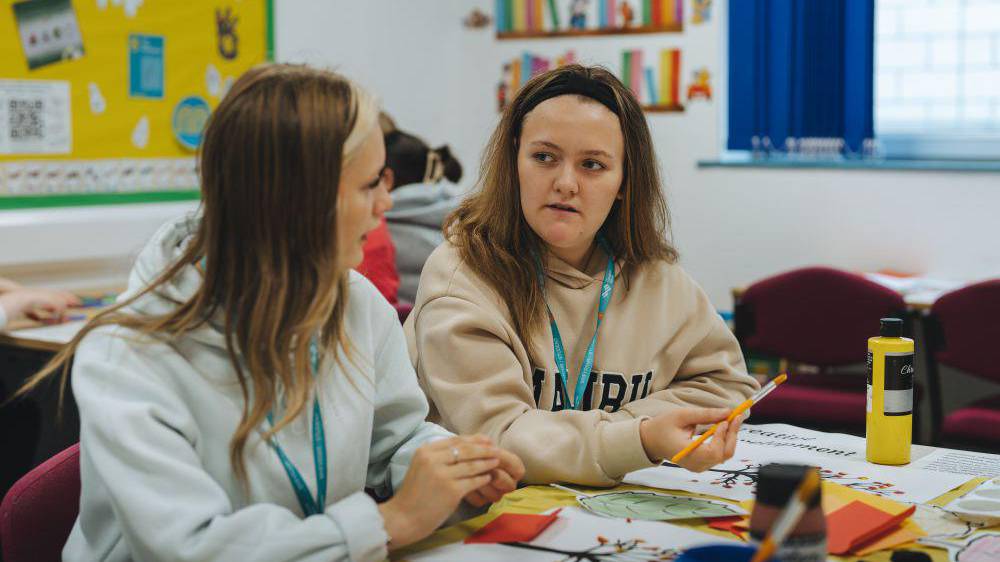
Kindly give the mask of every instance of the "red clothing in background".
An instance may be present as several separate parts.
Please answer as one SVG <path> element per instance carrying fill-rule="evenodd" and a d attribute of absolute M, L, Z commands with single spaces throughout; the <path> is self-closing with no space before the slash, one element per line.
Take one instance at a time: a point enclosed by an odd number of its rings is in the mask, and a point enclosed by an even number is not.
<path fill-rule="evenodd" d="M 368 234 L 366 242 L 363 248 L 364 258 L 357 270 L 369 279 L 386 299 L 394 306 L 398 304 L 398 299 L 397 295 L 400 284 L 400 280 L 395 261 L 395 248 L 392 242 L 385 217 L 384 216 L 379 226 Z"/>

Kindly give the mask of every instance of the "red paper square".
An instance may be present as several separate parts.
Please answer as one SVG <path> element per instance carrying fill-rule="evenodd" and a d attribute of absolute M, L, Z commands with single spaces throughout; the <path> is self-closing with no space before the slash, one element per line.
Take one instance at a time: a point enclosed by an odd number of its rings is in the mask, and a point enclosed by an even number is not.
<path fill-rule="evenodd" d="M 464 543 L 493 543 L 516 542 L 529 542 L 536 537 L 558 518 L 558 510 L 548 515 L 504 513 L 465 539 Z"/>

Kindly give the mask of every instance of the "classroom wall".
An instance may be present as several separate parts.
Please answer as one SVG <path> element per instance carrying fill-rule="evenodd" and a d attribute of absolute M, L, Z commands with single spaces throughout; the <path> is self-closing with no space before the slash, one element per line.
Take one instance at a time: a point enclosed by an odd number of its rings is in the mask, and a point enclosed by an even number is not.
<path fill-rule="evenodd" d="M 493 29 L 468 30 L 459 21 L 474 7 L 492 14 L 492 0 L 417 2 L 390 0 L 315 3 L 307 0 L 284 0 L 278 4 L 277 58 L 336 66 L 377 92 L 401 126 L 428 138 L 431 143 L 451 142 L 472 180 L 481 150 L 496 122 L 495 89 L 502 63 L 527 51 L 553 57 L 573 48 L 582 61 L 607 64 L 617 73 L 622 49 L 682 47 L 684 78 L 698 65 L 711 68 L 716 100 L 691 102 L 683 114 L 650 114 L 649 120 L 666 180 L 674 222 L 674 234 L 685 267 L 702 284 L 719 309 L 731 309 L 730 288 L 787 269 L 810 264 L 826 264 L 853 270 L 893 269 L 958 280 L 1000 275 L 1000 232 L 996 215 L 1000 205 L 1000 175 L 993 173 L 943 173 L 899 171 L 698 169 L 697 160 L 719 157 L 725 84 L 722 73 L 726 1 L 716 0 L 709 24 L 691 24 L 689 3 L 685 33 L 610 37 L 512 41 L 495 41 Z"/>
<path fill-rule="evenodd" d="M 1000 209 L 1000 177 L 996 174 L 826 170 L 698 169 L 696 161 L 719 156 L 723 83 L 721 70 L 725 1 L 716 0 L 710 24 L 687 24 L 685 34 L 521 41 L 495 41 L 492 28 L 469 31 L 459 22 L 475 6 L 491 14 L 492 0 L 437 0 L 433 2 L 374 0 L 365 2 L 285 0 L 276 3 L 276 59 L 298 61 L 338 68 L 375 91 L 401 126 L 425 137 L 431 144 L 450 143 L 466 168 L 465 185 L 474 180 L 482 147 L 496 122 L 495 91 L 501 64 L 526 50 L 552 57 L 572 48 L 584 62 L 606 63 L 617 72 L 621 49 L 682 47 L 685 78 L 696 65 L 712 69 L 716 101 L 689 103 L 686 113 L 650 115 L 650 122 L 664 174 L 674 219 L 674 234 L 685 267 L 700 281 L 719 309 L 731 309 L 729 289 L 775 272 L 807 264 L 826 264 L 857 270 L 888 268 L 964 280 L 1000 274 L 1000 248 L 995 209 Z M 0 212 L 0 274 L 78 286 L 81 278 L 88 284 L 123 279 L 132 255 L 163 220 L 195 207 L 193 203 Z"/>

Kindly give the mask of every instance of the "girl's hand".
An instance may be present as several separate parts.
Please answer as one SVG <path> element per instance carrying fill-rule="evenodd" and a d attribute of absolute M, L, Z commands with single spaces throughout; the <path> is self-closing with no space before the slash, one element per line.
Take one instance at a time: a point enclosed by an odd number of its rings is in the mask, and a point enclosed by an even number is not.
<path fill-rule="evenodd" d="M 726 419 L 731 410 L 720 408 L 683 407 L 675 409 L 643 421 L 640 426 L 640 434 L 644 448 L 650 459 L 668 459 L 689 444 L 698 425 L 712 424 Z M 724 422 L 709 440 L 699 446 L 678 462 L 678 465 L 693 472 L 700 472 L 727 460 L 733 456 L 742 421 L 741 417 L 731 423 Z"/>
<path fill-rule="evenodd" d="M 71 293 L 44 289 L 20 288 L 0 294 L 0 304 L 3 308 L 9 321 L 25 316 L 34 320 L 50 322 L 63 320 L 66 308 L 80 304 L 79 299 Z"/>
<path fill-rule="evenodd" d="M 487 439 L 481 436 L 457 436 L 424 445 L 417 449 L 401 487 L 391 499 L 378 506 L 391 541 L 390 548 L 398 548 L 424 538 L 436 529 L 456 509 L 463 498 L 490 485 L 497 474 L 506 473 L 509 477 L 508 469 L 516 471 L 520 461 L 513 462 L 512 455 L 496 447 Z M 510 485 L 506 480 L 498 477 L 498 484 L 502 490 Z"/>
<path fill-rule="evenodd" d="M 497 469 L 491 471 L 491 482 L 465 496 L 465 501 L 471 505 L 478 507 L 498 501 L 504 495 L 516 489 L 518 481 L 524 476 L 525 468 L 520 458 L 507 450 L 498 448 L 500 463 Z M 486 436 L 474 436 L 484 444 L 492 446 L 492 441 Z"/>

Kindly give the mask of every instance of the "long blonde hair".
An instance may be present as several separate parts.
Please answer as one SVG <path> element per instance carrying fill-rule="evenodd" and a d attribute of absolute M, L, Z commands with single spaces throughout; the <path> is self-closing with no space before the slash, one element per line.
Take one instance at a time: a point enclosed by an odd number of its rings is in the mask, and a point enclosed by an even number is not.
<path fill-rule="evenodd" d="M 596 88 L 604 88 L 614 99 L 624 140 L 624 170 L 621 200 L 616 201 L 601 229 L 611 246 L 625 276 L 643 264 L 657 260 L 675 262 L 679 254 L 669 242 L 670 222 L 667 206 L 662 191 L 654 147 L 642 109 L 630 91 L 611 73 L 604 68 L 569 65 L 536 76 L 529 81 L 506 108 L 484 152 L 476 191 L 464 200 L 446 221 L 445 234 L 467 264 L 482 277 L 507 305 L 518 337 L 528 348 L 544 314 L 543 294 L 537 284 L 533 254 L 545 252 L 543 245 L 527 223 L 521 207 L 517 158 L 522 124 L 526 116 L 553 83 L 569 79 L 589 81 Z"/>
<path fill-rule="evenodd" d="M 268 438 L 302 413 L 313 387 L 308 341 L 318 334 L 320 347 L 340 362 L 339 350 L 350 353 L 343 325 L 347 294 L 347 271 L 339 264 L 336 231 L 338 183 L 343 166 L 377 124 L 378 107 L 370 95 L 339 74 L 297 65 L 271 64 L 252 69 L 239 78 L 208 120 L 199 157 L 203 216 L 181 256 L 139 293 L 94 317 L 41 371 L 28 380 L 16 395 L 20 397 L 60 370 L 60 403 L 65 391 L 71 359 L 83 338 L 97 327 L 119 325 L 145 335 L 174 340 L 212 320 L 221 322 L 227 349 L 243 395 L 243 415 L 230 443 L 230 460 L 238 477 L 245 482 L 246 470 L 243 452 L 249 437 L 275 407 L 278 391 L 283 392 L 283 415 L 263 437 Z M 203 281 L 192 297 L 161 316 L 140 315 L 124 310 L 133 302 L 165 285 L 194 264 L 203 265 Z"/>

